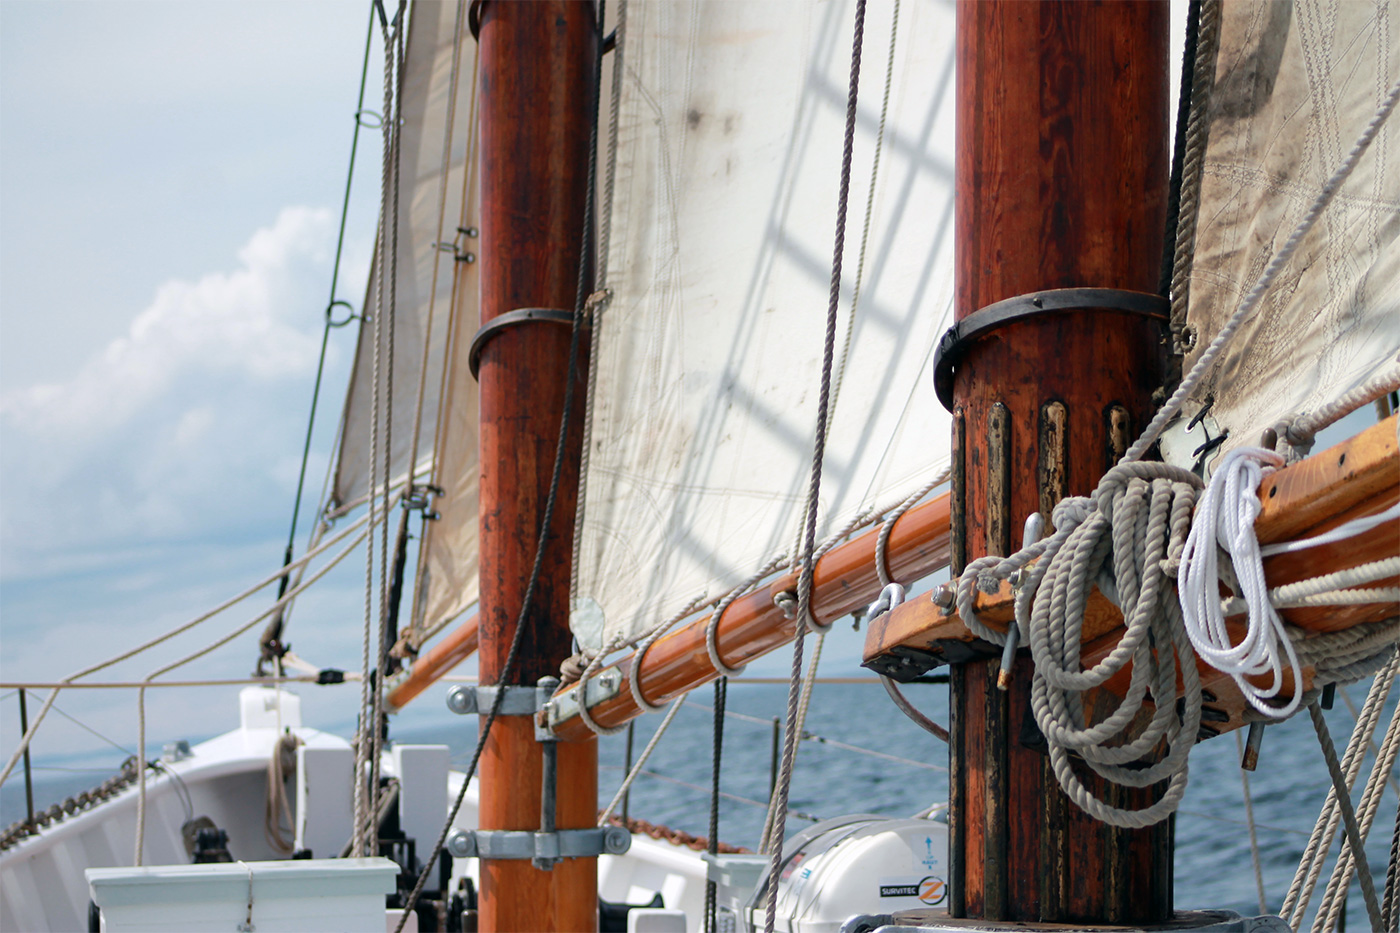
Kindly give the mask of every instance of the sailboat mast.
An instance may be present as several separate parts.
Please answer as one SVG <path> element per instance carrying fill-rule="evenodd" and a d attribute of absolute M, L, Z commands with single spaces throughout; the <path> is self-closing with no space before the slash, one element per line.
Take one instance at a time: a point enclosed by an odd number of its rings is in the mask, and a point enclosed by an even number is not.
<path fill-rule="evenodd" d="M 1086 495 L 1146 422 L 1153 390 L 1163 382 L 1162 326 L 1125 306 L 1157 287 L 1166 210 L 1169 10 L 1165 3 L 1118 0 L 1092 4 L 1069 0 L 958 0 L 955 313 L 959 321 L 997 302 L 1024 296 L 1020 316 L 972 341 L 957 372 L 954 393 L 953 570 L 984 554 L 1006 555 L 1021 545 L 1023 521 L 1035 511 L 1046 515 L 1064 495 Z M 1169 919 L 1172 909 L 1172 823 L 1122 831 L 1091 820 L 1059 790 L 1030 708 L 1031 664 L 1022 652 L 1006 692 L 999 689 L 996 659 L 952 666 L 951 807 L 952 914 L 970 918 L 1061 923 L 1151 923 Z M 1118 294 L 1089 296 L 1062 314 L 1039 315 L 1034 293 L 1065 288 L 1115 290 Z M 1144 806 L 1123 792 L 1120 805 Z"/>
<path fill-rule="evenodd" d="M 482 4 L 480 35 L 481 317 L 483 325 L 510 311 L 531 308 L 573 310 L 579 283 L 597 47 L 594 3 L 552 1 Z M 483 345 L 480 357 L 480 682 L 493 685 L 503 674 L 530 578 L 555 461 L 569 357 L 570 329 L 548 320 L 503 327 Z M 533 686 L 540 677 L 558 674 L 560 662 L 570 653 L 569 586 L 587 352 L 580 359 L 572 426 L 541 568 L 509 683 Z M 588 930 L 597 929 L 596 859 L 570 858 L 547 870 L 536 869 L 528 858 L 481 861 L 480 930 Z M 481 760 L 480 829 L 538 831 L 541 825 L 542 750 L 529 716 L 498 717 Z M 597 816 L 596 742 L 558 743 L 556 826 L 561 829 L 593 827 Z"/>

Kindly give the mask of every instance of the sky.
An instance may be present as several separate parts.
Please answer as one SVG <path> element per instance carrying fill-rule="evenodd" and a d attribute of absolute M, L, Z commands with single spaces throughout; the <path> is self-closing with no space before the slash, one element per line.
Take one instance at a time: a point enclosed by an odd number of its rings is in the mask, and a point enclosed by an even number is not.
<path fill-rule="evenodd" d="M 0 19 L 0 682 L 53 681 L 186 621 L 277 569 L 285 543 L 330 282 L 366 38 L 368 5 L 355 2 L 101 3 L 4 0 Z M 34 746 L 36 757 L 57 767 L 96 755 L 114 766 L 136 743 L 135 691 L 69 691 L 57 705 L 83 725 L 52 715 Z M 359 669 L 364 559 L 357 554 L 298 603 L 288 636 L 296 652 L 319 666 Z M 236 726 L 236 687 L 163 692 L 147 703 L 150 742 L 206 737 Z M 378 135 L 362 138 L 337 297 L 360 305 L 372 246 L 378 184 Z M 324 475 L 355 340 L 350 328 L 332 331 L 324 396 L 308 484 L 312 500 Z M 95 679 L 136 680 L 251 618 L 273 598 L 265 595 L 159 649 L 97 675 Z M 338 730 L 354 722 L 358 687 L 301 688 L 307 723 Z M 180 673 L 190 677 L 243 677 L 254 667 L 258 627 Z M 0 691 L 0 745 L 8 756 L 18 736 L 18 702 L 12 691 Z M 843 624 L 827 655 L 854 674 L 862 637 Z M 427 694 L 400 717 L 401 728 L 445 719 L 440 699 Z M 375 110 L 382 55 L 375 29 L 367 106 Z M 754 675 L 786 672 L 786 651 L 751 666 Z"/>
<path fill-rule="evenodd" d="M 4 0 L 0 19 L 0 681 L 52 681 L 186 620 L 276 569 L 287 532 L 328 296 L 367 31 L 368 4 L 335 2 L 109 4 Z M 323 666 L 358 668 L 362 559 L 299 607 L 288 634 L 299 653 Z M 358 306 L 362 300 L 377 200 L 377 135 L 363 135 L 337 296 Z M 236 726 L 236 687 L 183 693 L 151 704 L 151 741 L 206 736 Z M 135 746 L 135 692 L 88 692 L 61 696 L 57 706 L 118 745 Z M 355 339 L 350 327 L 331 333 L 325 397 L 309 481 L 313 500 L 325 469 Z M 267 606 L 270 595 L 98 678 L 140 679 L 162 663 L 201 647 Z M 112 746 L 56 715 L 34 748 L 40 758 L 102 749 L 122 760 Z M 256 630 L 188 670 L 191 676 L 246 677 L 256 658 Z M 328 725 L 353 721 L 357 688 L 324 689 L 306 710 Z M 0 701 L 0 741 L 7 759 L 18 732 L 16 698 L 5 690 Z M 371 60 L 370 101 L 382 55 L 376 38 Z"/>

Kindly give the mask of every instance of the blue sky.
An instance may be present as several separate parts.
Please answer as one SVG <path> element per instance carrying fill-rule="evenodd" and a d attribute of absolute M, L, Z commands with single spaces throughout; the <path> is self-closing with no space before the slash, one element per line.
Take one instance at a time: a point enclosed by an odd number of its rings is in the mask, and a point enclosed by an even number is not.
<path fill-rule="evenodd" d="M 198 614 L 276 567 L 288 522 L 327 297 L 365 42 L 367 3 L 105 4 L 8 0 L 0 6 L 0 478 L 0 680 L 51 681 Z M 316 664 L 357 667 L 361 598 L 355 559 L 319 599 L 300 605 L 290 638 Z M 377 198 L 377 137 L 363 137 L 339 296 L 360 304 Z M 234 688 L 152 702 L 152 739 L 209 734 L 235 725 Z M 128 747 L 135 742 L 134 693 L 71 693 L 58 706 Z M 319 488 L 355 337 L 348 328 L 334 333 L 311 495 Z M 256 636 L 248 636 L 190 669 L 191 675 L 239 677 L 252 670 Z M 214 623 L 165 651 L 102 674 L 132 680 L 222 634 Z M 35 751 L 58 756 L 102 744 L 76 727 L 57 723 Z M 340 722 L 354 717 L 354 697 L 323 690 L 307 713 Z M 7 757 L 17 732 L 15 698 L 0 701 L 0 733 Z M 227 617 L 225 626 L 251 618 L 271 597 Z M 371 61 L 370 101 L 376 97 L 377 47 Z"/>

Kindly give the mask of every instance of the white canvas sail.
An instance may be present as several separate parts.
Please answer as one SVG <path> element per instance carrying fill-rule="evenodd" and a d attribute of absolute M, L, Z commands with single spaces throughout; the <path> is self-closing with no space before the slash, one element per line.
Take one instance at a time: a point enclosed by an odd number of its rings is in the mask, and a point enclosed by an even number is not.
<path fill-rule="evenodd" d="M 473 124 L 471 90 L 475 44 L 469 37 L 463 43 L 458 75 L 453 73 L 453 41 L 460 3 L 415 3 L 408 30 L 403 79 L 399 240 L 394 338 L 394 384 L 392 418 L 392 477 L 407 473 L 421 376 L 424 382 L 418 462 L 430 456 L 439 400 L 454 277 L 452 242 L 462 240 L 456 230 L 461 216 L 467 147 Z M 373 325 L 363 321 L 343 417 L 337 464 L 328 511 L 333 516 L 352 508 L 366 496 L 373 382 Z M 376 300 L 380 271 L 377 261 L 371 272 L 363 313 L 370 322 L 380 312 Z M 450 118 L 453 127 L 447 177 L 443 179 L 445 133 Z M 470 306 L 458 309 L 475 320 L 475 289 L 470 289 Z M 454 82 L 465 88 L 455 95 L 455 113 L 449 114 Z M 374 145 L 377 137 L 369 133 L 361 144 Z"/>
<path fill-rule="evenodd" d="M 1235 0 L 1225 3 L 1210 116 L 1187 322 L 1196 341 L 1184 364 L 1189 367 L 1233 313 L 1362 132 L 1400 72 L 1400 13 L 1388 0 L 1330 3 Z M 1210 400 L 1206 434 L 1230 431 L 1225 447 L 1258 443 L 1263 430 L 1332 401 L 1397 363 L 1400 343 L 1400 123 L 1389 120 L 1250 320 L 1244 323 L 1163 444 L 1171 460 L 1189 462 L 1207 435 L 1183 436 L 1184 425 Z"/>
<path fill-rule="evenodd" d="M 668 2 L 629 4 L 607 283 L 614 297 L 598 319 L 592 434 L 574 625 L 579 640 L 595 647 L 603 636 L 593 627 L 601 611 L 609 637 L 631 636 L 678 611 L 701 592 L 715 598 L 794 543 L 803 508 L 816 418 L 853 25 L 853 4 Z M 868 15 L 843 285 L 842 332 L 851 334 L 826 453 L 819 532 L 831 532 L 860 511 L 889 504 L 926 484 L 948 461 L 949 424 L 933 393 L 929 361 L 937 338 L 951 321 L 954 8 L 950 2 L 904 2 L 858 313 L 849 324 L 891 37 L 891 5 L 872 5 Z"/>
<path fill-rule="evenodd" d="M 478 300 L 478 263 L 456 263 L 457 282 L 453 295 L 453 311 L 445 353 L 446 366 L 434 446 L 432 483 L 442 491 L 431 503 L 439 518 L 425 522 L 411 620 L 414 649 L 477 601 L 478 595 L 478 509 L 479 471 L 478 386 L 467 364 L 471 342 L 479 321 Z M 464 225 L 474 229 L 479 219 L 473 138 Z"/>

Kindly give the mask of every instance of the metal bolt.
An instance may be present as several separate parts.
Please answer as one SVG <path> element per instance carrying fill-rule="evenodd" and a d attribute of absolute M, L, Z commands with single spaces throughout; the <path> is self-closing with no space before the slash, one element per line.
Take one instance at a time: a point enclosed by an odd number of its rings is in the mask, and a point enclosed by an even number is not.
<path fill-rule="evenodd" d="M 446 700 L 448 709 L 452 712 L 461 715 L 477 713 L 476 695 L 473 686 L 458 684 L 449 689 Z"/>
<path fill-rule="evenodd" d="M 455 858 L 475 857 L 477 850 L 475 837 L 471 831 L 458 829 L 448 836 L 446 846 L 450 854 Z"/>
<path fill-rule="evenodd" d="M 956 598 L 955 591 L 951 583 L 943 583 L 932 591 L 931 596 L 932 602 L 946 612 L 954 606 Z"/>
<path fill-rule="evenodd" d="M 610 826 L 605 829 L 603 840 L 604 851 L 608 854 L 619 855 L 629 851 L 631 842 L 631 834 L 626 828 L 619 826 Z"/>

